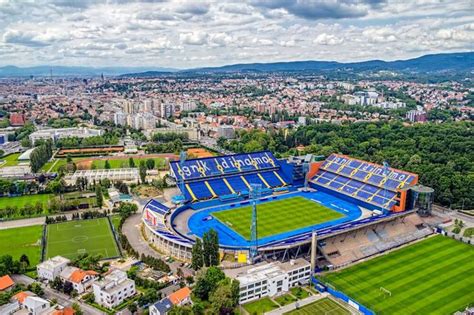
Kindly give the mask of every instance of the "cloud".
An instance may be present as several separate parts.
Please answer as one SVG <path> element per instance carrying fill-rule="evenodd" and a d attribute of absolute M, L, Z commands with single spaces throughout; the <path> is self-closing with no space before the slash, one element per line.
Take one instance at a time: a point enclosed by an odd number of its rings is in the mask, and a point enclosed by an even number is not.
<path fill-rule="evenodd" d="M 50 32 L 40 33 L 31 32 L 16 30 L 7 30 L 3 36 L 3 40 L 5 43 L 21 45 L 31 47 L 42 47 L 50 45 L 55 42 L 64 39 L 64 36 L 57 35 Z"/>
<path fill-rule="evenodd" d="M 189 33 L 182 33 L 179 35 L 179 39 L 182 44 L 193 45 L 203 45 L 207 43 L 208 41 L 208 34 L 207 34 L 203 32 L 193 32 Z"/>
<path fill-rule="evenodd" d="M 354 18 L 366 16 L 371 7 L 380 7 L 384 0 L 357 0 L 353 1 L 347 0 L 277 0 L 254 0 L 250 2 L 257 7 L 269 9 L 284 9 L 288 12 L 296 16 L 306 19 L 314 20 L 315 19 L 331 19 Z"/>
<path fill-rule="evenodd" d="M 323 34 L 319 34 L 313 41 L 314 44 L 324 45 L 328 45 L 330 46 L 342 44 L 344 41 L 344 39 L 336 36 L 324 33 Z"/>

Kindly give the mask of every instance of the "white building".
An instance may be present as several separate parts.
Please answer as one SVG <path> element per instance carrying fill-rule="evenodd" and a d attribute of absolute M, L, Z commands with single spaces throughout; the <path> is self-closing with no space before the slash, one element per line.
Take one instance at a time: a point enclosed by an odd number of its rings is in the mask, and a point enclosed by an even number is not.
<path fill-rule="evenodd" d="M 44 299 L 37 296 L 31 292 L 28 291 L 24 292 L 20 292 L 13 296 L 14 300 L 18 301 L 20 308 L 26 310 L 28 315 L 39 315 L 48 314 L 52 311 L 50 307 L 50 302 Z"/>
<path fill-rule="evenodd" d="M 70 262 L 70 260 L 61 256 L 56 256 L 37 265 L 37 273 L 39 279 L 44 279 L 49 281 L 53 281 L 57 277 L 59 277 L 61 272 L 65 269 Z"/>
<path fill-rule="evenodd" d="M 218 127 L 217 132 L 218 133 L 218 137 L 222 137 L 227 139 L 231 139 L 235 138 L 235 132 L 233 126 L 229 125 L 222 125 Z"/>
<path fill-rule="evenodd" d="M 174 115 L 175 109 L 175 105 L 173 104 L 167 103 L 164 103 L 160 104 L 160 117 L 163 118 L 168 118 Z"/>
<path fill-rule="evenodd" d="M 83 293 L 87 290 L 92 287 L 93 282 L 98 278 L 98 273 L 92 270 L 85 271 L 76 267 L 71 266 L 67 266 L 60 274 L 60 278 L 65 282 L 69 282 L 73 285 L 73 289 L 79 294 Z"/>
<path fill-rule="evenodd" d="M 273 263 L 266 263 L 255 266 L 249 266 L 238 269 L 231 269 L 225 270 L 226 276 L 236 279 L 240 282 L 240 296 L 239 303 L 244 303 L 262 298 L 268 296 L 270 297 L 283 294 L 291 288 L 308 282 L 310 278 L 310 263 L 305 260 L 300 258 L 286 263 L 277 262 Z"/>
<path fill-rule="evenodd" d="M 127 274 L 123 271 L 119 270 L 114 270 L 108 275 L 104 277 L 101 281 L 97 281 L 93 283 L 93 290 L 96 303 L 109 308 L 113 308 L 121 303 L 126 299 L 136 294 L 135 286 L 135 282 L 132 280 L 127 278 Z"/>
<path fill-rule="evenodd" d="M 30 134 L 29 138 L 33 144 L 38 140 L 43 139 L 41 140 L 46 140 L 50 139 L 54 141 L 63 138 L 74 137 L 81 138 L 85 138 L 103 135 L 104 131 L 100 129 L 92 129 L 83 127 L 77 128 L 74 127 L 72 128 L 44 129 L 39 130 Z"/>

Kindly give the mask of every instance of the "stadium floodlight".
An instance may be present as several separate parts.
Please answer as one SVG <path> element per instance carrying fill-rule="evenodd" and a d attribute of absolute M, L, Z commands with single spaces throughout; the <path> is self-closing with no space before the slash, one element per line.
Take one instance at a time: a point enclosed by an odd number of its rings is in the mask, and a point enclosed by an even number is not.
<path fill-rule="evenodd" d="M 251 240 L 250 255 L 253 264 L 255 262 L 258 252 L 258 248 L 257 219 L 257 200 L 259 200 L 261 196 L 262 184 L 256 184 L 252 183 L 250 186 L 250 196 L 249 196 L 252 201 L 252 210 L 251 233 Z"/>

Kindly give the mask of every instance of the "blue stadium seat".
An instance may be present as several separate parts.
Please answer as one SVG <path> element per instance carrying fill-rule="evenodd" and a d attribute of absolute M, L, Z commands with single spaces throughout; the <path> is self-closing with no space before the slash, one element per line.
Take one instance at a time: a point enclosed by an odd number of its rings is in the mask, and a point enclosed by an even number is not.
<path fill-rule="evenodd" d="M 223 179 L 219 178 L 215 179 L 208 180 L 209 185 L 211 186 L 215 193 L 219 196 L 232 194 L 232 193 L 224 182 Z"/>

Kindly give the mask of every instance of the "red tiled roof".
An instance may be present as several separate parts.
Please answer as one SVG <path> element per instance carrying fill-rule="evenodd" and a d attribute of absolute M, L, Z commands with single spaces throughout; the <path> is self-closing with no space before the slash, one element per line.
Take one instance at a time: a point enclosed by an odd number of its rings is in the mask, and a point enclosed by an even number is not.
<path fill-rule="evenodd" d="M 168 298 L 174 305 L 176 305 L 180 303 L 184 300 L 190 296 L 191 291 L 189 287 L 185 287 L 169 295 Z"/>
<path fill-rule="evenodd" d="M 15 284 L 14 282 L 9 275 L 4 275 L 6 276 L 0 277 L 0 291 L 7 289 Z"/>

